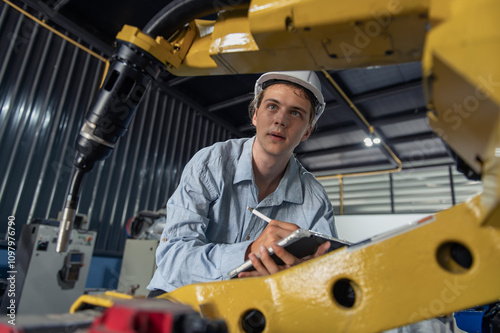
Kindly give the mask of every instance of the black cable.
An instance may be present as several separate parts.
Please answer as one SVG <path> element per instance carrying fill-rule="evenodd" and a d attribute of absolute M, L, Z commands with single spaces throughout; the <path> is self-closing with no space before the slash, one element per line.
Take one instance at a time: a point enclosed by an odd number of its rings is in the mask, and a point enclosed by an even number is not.
<path fill-rule="evenodd" d="M 64 207 L 67 208 L 75 209 L 76 211 L 79 201 L 79 196 L 81 185 L 85 171 L 81 169 L 77 168 L 74 168 L 74 172 L 73 176 Z"/>
<path fill-rule="evenodd" d="M 74 167 L 74 171 L 69 190 L 65 202 L 61 222 L 60 220 L 59 232 L 56 247 L 56 252 L 66 252 L 70 238 L 70 234 L 73 227 L 74 220 L 79 202 L 79 195 L 82 181 L 84 175 L 86 171 L 82 169 Z"/>
<path fill-rule="evenodd" d="M 234 8 L 237 6 L 250 3 L 250 0 L 241 0 L 241 3 L 237 4 L 232 4 L 224 3 L 224 0 L 174 0 L 157 13 L 146 25 L 143 30 L 144 33 L 154 38 L 160 35 L 168 39 L 170 37 L 179 29 L 192 20 L 200 18 L 218 12 L 223 9 Z"/>

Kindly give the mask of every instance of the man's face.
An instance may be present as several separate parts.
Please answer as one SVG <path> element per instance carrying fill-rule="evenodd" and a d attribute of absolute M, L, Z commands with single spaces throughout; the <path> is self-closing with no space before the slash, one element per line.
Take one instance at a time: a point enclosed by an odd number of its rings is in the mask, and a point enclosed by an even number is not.
<path fill-rule="evenodd" d="M 281 84 L 274 84 L 266 89 L 260 105 L 253 116 L 252 122 L 256 127 L 257 136 L 256 141 L 265 153 L 277 156 L 290 156 L 297 145 L 308 138 L 311 132 L 312 126 L 309 122 L 311 112 L 313 112 L 311 104 L 302 91 L 298 88 L 289 85 Z"/>

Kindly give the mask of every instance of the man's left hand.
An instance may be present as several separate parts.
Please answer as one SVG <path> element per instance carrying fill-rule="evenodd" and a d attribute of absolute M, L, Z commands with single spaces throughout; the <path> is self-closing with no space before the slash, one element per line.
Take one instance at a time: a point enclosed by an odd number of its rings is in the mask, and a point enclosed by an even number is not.
<path fill-rule="evenodd" d="M 282 247 L 276 244 L 271 245 L 274 252 L 286 265 L 277 265 L 271 257 L 267 249 L 263 246 L 259 247 L 260 260 L 254 253 L 250 253 L 248 257 L 252 262 L 255 271 L 245 272 L 238 274 L 238 278 L 261 276 L 269 275 L 291 267 L 310 259 L 318 257 L 326 253 L 331 245 L 328 241 L 319 246 L 315 254 L 301 259 L 294 256 L 287 251 Z"/>

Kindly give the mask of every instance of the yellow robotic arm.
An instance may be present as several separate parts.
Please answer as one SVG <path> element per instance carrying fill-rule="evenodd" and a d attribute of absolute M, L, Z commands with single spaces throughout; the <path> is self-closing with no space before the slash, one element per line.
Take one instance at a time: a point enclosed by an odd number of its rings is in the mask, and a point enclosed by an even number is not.
<path fill-rule="evenodd" d="M 257 0 L 246 6 L 242 5 L 220 11 L 217 21 L 195 20 L 183 28 L 165 45 L 163 36 L 154 40 L 150 36 L 149 45 L 141 44 L 146 50 L 155 55 L 157 59 L 167 65 L 170 72 L 179 76 L 191 76 L 248 73 L 257 73 L 274 70 L 286 70 L 309 69 L 314 70 L 347 68 L 415 61 L 421 60 L 425 37 L 428 26 L 429 1 L 417 0 L 410 1 L 401 0 L 379 1 L 361 0 L 353 4 L 341 1 L 321 0 L 303 0 L 281 1 Z M 139 30 L 127 26 L 118 34 L 117 39 L 135 43 L 136 36 L 141 34 Z"/>
<path fill-rule="evenodd" d="M 500 300 L 500 208 L 499 204 L 500 136 L 499 116 L 500 94 L 500 3 L 496 0 L 361 0 L 357 1 L 323 0 L 253 0 L 249 4 L 223 8 L 216 21 L 194 20 L 169 36 L 152 37 L 133 27 L 125 27 L 117 37 L 119 41 L 133 45 L 147 52 L 175 75 L 208 75 L 264 72 L 270 70 L 329 70 L 423 60 L 423 76 L 431 126 L 475 172 L 482 175 L 484 193 L 462 204 L 434 215 L 408 230 L 346 249 L 341 249 L 268 277 L 242 279 L 185 286 L 160 297 L 190 305 L 208 318 L 223 318 L 231 332 L 377 332 Z"/>

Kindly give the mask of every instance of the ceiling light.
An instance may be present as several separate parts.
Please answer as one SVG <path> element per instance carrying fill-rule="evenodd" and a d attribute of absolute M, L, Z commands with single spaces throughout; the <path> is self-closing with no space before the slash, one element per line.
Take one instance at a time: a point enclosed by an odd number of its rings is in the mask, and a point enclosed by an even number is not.
<path fill-rule="evenodd" d="M 364 142 L 367 147 L 371 147 L 374 144 L 380 144 L 381 142 L 380 138 L 376 137 L 373 137 L 373 135 L 370 137 L 368 137 L 364 139 Z"/>

